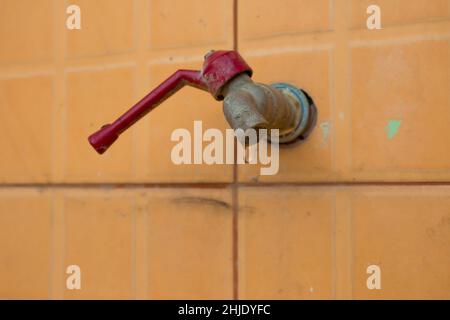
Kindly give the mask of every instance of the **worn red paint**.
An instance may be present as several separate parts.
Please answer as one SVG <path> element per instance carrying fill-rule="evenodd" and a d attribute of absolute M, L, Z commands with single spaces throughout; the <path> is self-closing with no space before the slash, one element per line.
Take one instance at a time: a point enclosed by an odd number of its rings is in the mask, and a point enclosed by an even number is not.
<path fill-rule="evenodd" d="M 215 99 L 220 100 L 224 99 L 221 92 L 225 84 L 233 78 L 238 75 L 245 72 L 251 75 L 253 71 L 236 51 L 213 51 L 205 56 L 205 60 L 201 71 L 193 70 L 179 70 L 177 71 L 111 124 L 104 125 L 101 129 L 89 136 L 88 141 L 100 155 L 105 152 L 123 132 L 173 94 L 186 85 L 192 86 L 202 90 L 209 91 Z"/>

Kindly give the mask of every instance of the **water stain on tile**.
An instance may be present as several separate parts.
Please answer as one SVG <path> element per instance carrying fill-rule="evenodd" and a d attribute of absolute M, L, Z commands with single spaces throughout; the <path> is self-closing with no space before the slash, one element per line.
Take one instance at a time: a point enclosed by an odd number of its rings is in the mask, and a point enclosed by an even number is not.
<path fill-rule="evenodd" d="M 326 146 L 326 145 L 328 141 L 330 130 L 330 123 L 326 121 L 320 124 L 320 126 L 322 133 L 322 146 Z"/>

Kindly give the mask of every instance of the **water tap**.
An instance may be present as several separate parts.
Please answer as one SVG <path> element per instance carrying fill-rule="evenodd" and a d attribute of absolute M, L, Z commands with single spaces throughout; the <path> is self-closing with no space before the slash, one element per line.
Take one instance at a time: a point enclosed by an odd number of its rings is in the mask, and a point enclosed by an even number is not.
<path fill-rule="evenodd" d="M 279 130 L 279 142 L 283 144 L 294 143 L 305 139 L 314 127 L 317 113 L 316 108 L 312 100 L 306 92 L 292 85 L 285 83 L 277 83 L 270 85 L 256 83 L 251 79 L 253 72 L 237 51 L 211 51 L 205 55 L 205 60 L 201 70 L 178 70 L 111 124 L 104 125 L 101 129 L 89 136 L 89 142 L 99 154 L 104 153 L 123 132 L 177 91 L 186 85 L 192 86 L 208 92 L 218 101 L 223 101 L 223 112 L 232 129 Z"/>

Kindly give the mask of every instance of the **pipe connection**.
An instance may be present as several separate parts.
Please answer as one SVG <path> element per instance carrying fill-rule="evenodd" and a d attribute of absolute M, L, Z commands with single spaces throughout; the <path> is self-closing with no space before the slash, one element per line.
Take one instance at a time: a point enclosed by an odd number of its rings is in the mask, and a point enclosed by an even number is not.
<path fill-rule="evenodd" d="M 224 100 L 223 111 L 228 122 L 233 129 L 256 129 L 279 130 L 279 142 L 285 144 L 292 143 L 303 140 L 308 136 L 315 124 L 317 111 L 312 100 L 304 91 L 286 83 L 277 83 L 270 85 L 255 83 L 251 78 L 253 71 L 236 51 L 211 51 L 206 55 L 202 70 L 178 70 L 125 113 L 112 123 L 104 125 L 101 129 L 89 136 L 89 142 L 99 154 L 104 153 L 123 132 L 177 91 L 187 85 L 209 92 L 218 101 Z"/>

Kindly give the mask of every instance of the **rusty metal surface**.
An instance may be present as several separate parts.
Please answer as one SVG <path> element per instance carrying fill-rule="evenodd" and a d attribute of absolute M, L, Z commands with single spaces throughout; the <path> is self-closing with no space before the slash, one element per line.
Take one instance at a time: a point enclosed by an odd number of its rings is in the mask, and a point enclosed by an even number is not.
<path fill-rule="evenodd" d="M 233 129 L 241 129 L 245 130 L 250 129 L 269 129 L 279 129 L 279 143 L 290 143 L 295 141 L 300 138 L 306 138 L 305 133 L 313 128 L 315 114 L 311 111 L 311 104 L 306 95 L 300 90 L 291 85 L 282 83 L 271 85 L 262 84 L 253 82 L 248 75 L 244 74 L 234 79 L 228 84 L 224 90 L 225 96 L 223 111 L 228 122 Z"/>

